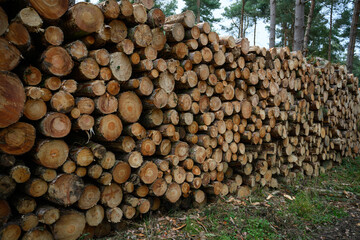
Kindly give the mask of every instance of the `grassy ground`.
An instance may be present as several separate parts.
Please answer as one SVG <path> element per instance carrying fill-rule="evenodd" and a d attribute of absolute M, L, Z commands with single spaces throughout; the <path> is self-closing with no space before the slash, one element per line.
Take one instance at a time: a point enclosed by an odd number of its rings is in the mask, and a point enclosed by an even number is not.
<path fill-rule="evenodd" d="M 125 230 L 116 233 L 112 240 L 123 239 L 242 239 L 268 239 L 272 240 L 283 239 L 360 239 L 360 159 L 354 160 L 345 159 L 341 166 L 337 166 L 329 172 L 316 178 L 297 179 L 292 185 L 276 190 L 257 189 L 247 200 L 239 200 L 232 197 L 217 200 L 201 209 L 192 209 L 187 211 L 175 210 L 144 216 L 142 220 L 126 223 Z"/>

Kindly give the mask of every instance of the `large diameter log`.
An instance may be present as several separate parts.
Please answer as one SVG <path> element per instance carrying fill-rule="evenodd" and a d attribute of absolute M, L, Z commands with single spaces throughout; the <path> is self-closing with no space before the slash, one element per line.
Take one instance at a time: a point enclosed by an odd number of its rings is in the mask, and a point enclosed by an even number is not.
<path fill-rule="evenodd" d="M 8 72 L 4 71 L 0 71 L 0 116 L 1 114 L 0 123 L 0 128 L 8 127 L 10 125 L 18 121 L 22 115 L 23 109 L 24 111 L 24 106 L 26 99 L 25 93 L 23 85 L 20 80 L 15 74 Z"/>
<path fill-rule="evenodd" d="M 51 230 L 53 235 L 55 239 L 61 239 L 74 240 L 78 239 L 81 235 L 85 227 L 86 222 L 84 214 L 74 210 L 68 210 L 61 212 L 61 216 L 58 221 L 51 226 Z"/>
<path fill-rule="evenodd" d="M 30 3 L 33 8 L 44 18 L 50 20 L 55 20 L 60 18 L 68 9 L 69 4 L 68 0 L 55 0 L 51 1 L 43 0 L 30 0 Z"/>
<path fill-rule="evenodd" d="M 56 47 L 50 47 L 46 50 L 45 50 L 41 56 L 41 65 L 44 71 L 45 71 L 56 76 L 63 76 L 67 75 L 71 72 L 74 65 L 73 61 L 68 53 L 64 48 L 58 46 Z"/>
<path fill-rule="evenodd" d="M 64 206 L 69 206 L 73 204 L 79 200 L 83 191 L 84 187 L 84 183 L 82 179 L 76 175 L 72 174 L 60 174 L 48 185 L 47 199 L 57 204 Z"/>
<path fill-rule="evenodd" d="M 125 53 L 119 52 L 115 52 L 110 55 L 110 68 L 115 79 L 122 82 L 130 79 L 132 72 L 132 67 L 129 59 L 126 55 Z"/>
<path fill-rule="evenodd" d="M 0 151 L 8 154 L 19 155 L 23 154 L 31 150 L 32 147 L 34 146 L 36 134 L 35 133 L 35 128 L 31 125 L 27 123 L 18 122 L 0 131 Z"/>
<path fill-rule="evenodd" d="M 69 149 L 67 144 L 62 140 L 40 140 L 37 144 L 35 151 L 34 158 L 35 162 L 45 167 L 55 169 L 59 167 L 65 162 L 67 158 L 69 153 Z"/>
<path fill-rule="evenodd" d="M 131 123 L 138 121 L 142 112 L 143 107 L 140 98 L 133 92 L 130 91 L 128 92 L 121 93 L 118 99 L 118 113 L 121 119 L 126 122 Z"/>
<path fill-rule="evenodd" d="M 87 34 L 100 31 L 104 23 L 104 16 L 100 8 L 90 3 L 80 2 L 75 5 L 69 9 L 66 15 L 65 19 L 66 19 L 64 24 L 67 32 L 74 38 L 78 38 Z"/>

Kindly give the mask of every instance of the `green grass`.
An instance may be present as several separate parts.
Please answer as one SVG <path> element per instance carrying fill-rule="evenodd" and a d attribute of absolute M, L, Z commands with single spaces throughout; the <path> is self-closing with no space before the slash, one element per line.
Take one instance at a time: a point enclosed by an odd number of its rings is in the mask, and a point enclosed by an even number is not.
<path fill-rule="evenodd" d="M 145 216 L 143 220 L 133 225 L 147 237 L 143 239 L 189 239 L 203 236 L 207 239 L 220 240 L 251 239 L 259 240 L 302 239 L 314 239 L 314 234 L 319 226 L 329 225 L 348 215 L 343 203 L 347 203 L 358 199 L 348 197 L 342 194 L 344 190 L 360 197 L 360 159 L 353 160 L 344 159 L 342 165 L 336 166 L 330 171 L 315 178 L 301 178 L 295 179 L 294 183 L 280 189 L 276 195 L 273 190 L 261 188 L 255 189 L 250 197 L 246 200 L 242 200 L 229 203 L 228 198 L 220 199 L 201 209 L 193 209 L 186 211 L 173 209 L 165 214 L 170 220 L 159 221 L 151 215 Z M 273 199 L 265 200 L 270 193 L 274 193 Z M 292 195 L 293 201 L 286 198 L 284 194 Z M 125 233 L 119 233 L 122 237 L 113 239 L 124 239 Z M 164 237 L 165 231 L 168 235 Z"/>

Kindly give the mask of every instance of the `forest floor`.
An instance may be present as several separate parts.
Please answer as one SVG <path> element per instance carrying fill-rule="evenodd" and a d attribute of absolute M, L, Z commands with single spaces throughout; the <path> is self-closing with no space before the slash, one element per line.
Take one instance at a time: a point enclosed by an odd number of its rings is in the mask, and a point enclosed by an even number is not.
<path fill-rule="evenodd" d="M 181 210 L 181 209 L 164 210 L 144 216 L 136 221 L 124 221 L 124 230 L 116 232 L 113 236 L 105 239 L 117 240 L 124 239 L 222 239 L 267 239 L 271 240 L 282 239 L 346 239 L 353 240 L 360 239 L 360 159 L 353 160 L 345 159 L 341 165 L 335 167 L 327 173 L 316 178 L 297 179 L 290 186 L 284 186 L 277 190 L 265 189 L 256 189 L 249 198 L 243 200 L 235 199 L 234 197 L 218 198 L 213 202 L 200 209 Z"/>

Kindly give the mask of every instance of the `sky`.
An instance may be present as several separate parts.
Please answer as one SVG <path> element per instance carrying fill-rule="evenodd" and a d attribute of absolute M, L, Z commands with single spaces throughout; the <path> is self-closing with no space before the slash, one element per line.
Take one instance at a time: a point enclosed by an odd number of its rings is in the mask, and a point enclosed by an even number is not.
<path fill-rule="evenodd" d="M 262 21 L 258 21 L 256 35 L 256 40 L 255 44 L 254 43 L 254 30 L 253 26 L 250 26 L 247 31 L 246 36 L 249 40 L 250 41 L 250 45 L 258 45 L 256 46 L 264 47 L 268 47 L 269 39 L 269 33 L 266 27 L 268 24 Z M 214 16 L 218 18 L 221 18 L 221 24 L 226 26 L 230 26 L 231 21 L 223 18 L 222 15 L 225 7 L 230 5 L 236 1 L 237 0 L 222 0 L 220 9 L 215 10 L 214 12 Z M 229 33 L 227 33 L 223 30 L 222 30 L 220 26 L 215 26 L 215 31 L 221 36 L 229 35 Z M 181 13 L 181 11 L 184 7 L 185 5 L 183 0 L 178 0 L 178 7 L 176 11 L 177 13 Z M 91 0 L 92 3 L 96 3 L 99 1 L 97 0 Z M 80 2 L 83 0 L 78 0 L 75 2 Z"/>

